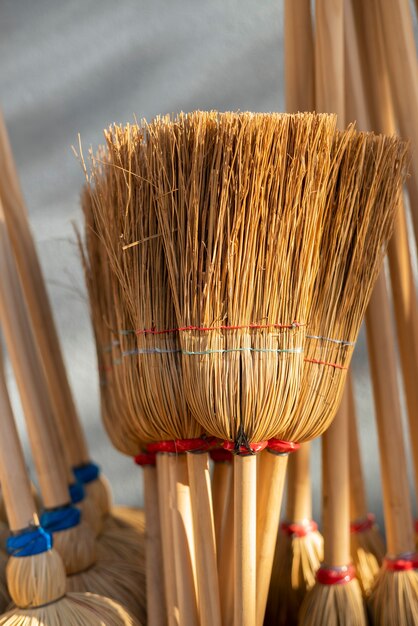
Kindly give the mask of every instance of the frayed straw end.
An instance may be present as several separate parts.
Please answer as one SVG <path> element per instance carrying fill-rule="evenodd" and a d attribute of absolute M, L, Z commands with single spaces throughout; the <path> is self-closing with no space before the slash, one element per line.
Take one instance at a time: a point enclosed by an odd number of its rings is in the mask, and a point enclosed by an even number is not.
<path fill-rule="evenodd" d="M 377 576 L 385 554 L 385 548 L 384 541 L 376 524 L 371 528 L 361 532 L 352 532 L 350 540 L 351 542 L 351 554 L 356 569 L 356 573 L 364 596 L 368 597 L 371 592 L 373 584 Z"/>
<path fill-rule="evenodd" d="M 316 582 L 313 588 L 309 591 L 304 600 L 300 611 L 299 620 L 299 626 L 367 626 L 366 612 L 360 586 L 356 579 L 352 579 L 350 582 L 330 585 L 326 585 Z"/>
<path fill-rule="evenodd" d="M 368 603 L 369 610 L 373 623 L 382 626 L 409 626 L 413 624 L 418 624 L 418 570 L 412 569 L 405 571 L 390 571 L 384 567 L 382 567 L 375 581 Z"/>

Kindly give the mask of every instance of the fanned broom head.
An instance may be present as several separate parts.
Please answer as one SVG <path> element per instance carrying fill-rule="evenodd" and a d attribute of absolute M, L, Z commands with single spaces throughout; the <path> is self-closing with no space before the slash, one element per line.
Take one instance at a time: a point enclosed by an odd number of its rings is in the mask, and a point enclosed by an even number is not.
<path fill-rule="evenodd" d="M 349 582 L 325 585 L 317 582 L 311 590 L 307 593 L 301 607 L 299 617 L 299 624 L 306 626 L 367 626 L 363 599 L 359 583 L 355 577 Z M 380 626 L 381 622 L 375 622 Z"/>
<path fill-rule="evenodd" d="M 317 529 L 311 524 L 305 526 L 305 531 L 292 532 L 292 525 L 285 524 L 280 530 L 274 559 L 271 584 L 265 619 L 265 625 L 274 624 L 278 626 L 296 626 L 298 622 L 298 615 L 300 607 L 307 591 L 312 588 L 315 583 L 315 575 L 323 558 L 323 538 Z M 302 523 L 299 528 L 303 529 Z"/>
<path fill-rule="evenodd" d="M 318 263 L 320 226 L 330 166 L 330 150 L 336 123 L 333 116 L 309 114 L 288 115 L 239 113 L 196 112 L 186 115 L 159 118 L 141 128 L 128 129 L 127 147 L 137 143 L 136 152 L 144 154 L 144 173 L 136 170 L 137 180 L 131 184 L 130 199 L 138 189 L 155 203 L 158 223 L 146 233 L 138 233 L 137 220 L 130 241 L 139 241 L 144 248 L 144 238 L 162 234 L 176 317 L 172 320 L 177 331 L 163 335 L 165 343 L 151 344 L 158 335 L 140 339 L 152 348 L 181 349 L 185 395 L 195 417 L 207 433 L 227 440 L 253 442 L 275 436 L 288 416 L 297 395 L 303 367 L 303 343 L 309 299 Z M 170 330 L 166 323 L 158 329 Z"/>
<path fill-rule="evenodd" d="M 381 266 L 387 243 L 392 231 L 398 196 L 406 174 L 407 144 L 394 137 L 377 136 L 372 133 L 356 133 L 349 136 L 346 132 L 337 135 L 333 154 L 336 166 L 329 181 L 325 224 L 321 245 L 321 262 L 315 285 L 305 345 L 305 368 L 298 402 L 293 412 L 293 420 L 281 431 L 279 439 L 303 441 L 317 437 L 325 431 L 333 419 L 340 402 L 348 367 L 371 291 Z"/>
<path fill-rule="evenodd" d="M 384 541 L 379 529 L 372 516 L 368 516 L 366 520 L 351 524 L 351 533 L 350 537 L 351 551 L 351 555 L 356 569 L 356 573 L 364 596 L 369 596 L 371 592 L 373 584 L 377 576 L 386 551 Z"/>
<path fill-rule="evenodd" d="M 416 558 L 410 569 L 405 569 L 402 571 L 397 571 L 387 567 L 384 563 L 375 579 L 368 601 L 368 606 L 372 623 L 381 626 L 391 626 L 395 624 L 398 626 L 407 626 L 418 623 L 418 608 L 416 599 L 418 596 L 418 572 Z M 406 555 L 406 560 L 408 560 L 410 555 Z"/>

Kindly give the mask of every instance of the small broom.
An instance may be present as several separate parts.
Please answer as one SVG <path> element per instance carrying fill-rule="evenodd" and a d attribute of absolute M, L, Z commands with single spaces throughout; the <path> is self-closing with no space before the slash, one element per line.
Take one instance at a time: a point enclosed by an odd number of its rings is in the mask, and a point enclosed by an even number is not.
<path fill-rule="evenodd" d="M 367 626 L 366 613 L 359 583 L 355 577 L 355 570 L 351 563 L 349 517 L 349 470 L 348 447 L 348 416 L 347 397 L 344 393 L 341 406 L 332 424 L 323 436 L 323 493 L 324 509 L 323 513 L 324 525 L 324 563 L 317 572 L 315 585 L 305 597 L 300 612 L 299 626 Z"/>
<path fill-rule="evenodd" d="M 144 579 L 141 564 L 136 565 L 112 561 L 102 561 L 95 564 L 95 542 L 93 532 L 84 524 L 80 524 L 80 512 L 69 504 L 69 496 L 65 479 L 66 475 L 64 459 L 59 456 L 52 426 L 54 422 L 50 417 L 51 409 L 45 380 L 26 315 L 4 221 L 2 219 L 2 205 L 0 202 L 0 264 L 2 279 L 0 287 L 0 317 L 8 350 L 15 374 L 24 411 L 42 495 L 46 510 L 41 517 L 41 524 L 53 534 L 55 547 L 63 559 L 68 576 L 66 589 L 96 591 L 103 595 L 118 599 L 132 610 L 133 614 L 141 617 L 141 621 L 145 621 Z"/>
<path fill-rule="evenodd" d="M 139 622 L 131 617 L 126 610 L 113 601 L 96 595 L 85 593 L 66 594 L 66 579 L 64 566 L 57 552 L 51 549 L 52 543 L 50 535 L 43 530 L 39 523 L 17 431 L 7 391 L 3 370 L 2 358 L 0 358 L 0 411 L 2 418 L 0 422 L 0 478 L 11 531 L 7 544 L 10 556 L 7 568 L 7 577 L 10 593 L 16 606 L 7 613 L 0 617 L 0 624 L 10 626 L 58 626 L 64 624 L 68 626 L 123 626 L 139 626 Z"/>
<path fill-rule="evenodd" d="M 348 402 L 349 438 L 350 452 L 349 457 L 350 479 L 350 506 L 351 554 L 356 571 L 357 578 L 360 584 L 364 597 L 369 595 L 374 581 L 382 563 L 385 552 L 385 545 L 373 514 L 368 512 L 358 435 L 354 396 L 352 386 L 351 373 L 349 373 L 346 384 L 347 402 Z"/>
<path fill-rule="evenodd" d="M 317 524 L 312 519 L 312 502 L 310 464 L 310 443 L 304 443 L 297 452 L 290 457 L 289 462 L 287 482 L 287 501 L 285 521 L 281 524 L 277 539 L 267 607 L 265 619 L 265 624 L 276 624 L 280 626 L 292 626 L 297 624 L 299 610 L 303 599 L 307 591 L 315 584 L 315 575 L 323 558 L 323 539 L 317 528 Z"/>

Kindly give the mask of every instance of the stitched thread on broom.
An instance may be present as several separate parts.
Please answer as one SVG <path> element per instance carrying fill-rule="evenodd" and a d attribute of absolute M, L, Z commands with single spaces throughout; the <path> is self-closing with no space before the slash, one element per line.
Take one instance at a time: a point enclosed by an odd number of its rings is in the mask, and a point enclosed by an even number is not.
<path fill-rule="evenodd" d="M 192 326 L 188 326 L 169 329 L 148 329 L 126 330 L 119 331 L 119 334 L 125 335 L 128 334 L 135 334 L 139 335 L 148 334 L 152 335 L 169 334 L 180 332 L 194 331 L 199 332 L 207 332 L 219 330 L 243 330 L 248 329 L 253 330 L 273 328 L 280 329 L 297 329 L 306 325 L 295 321 L 290 324 L 273 323 L 271 324 L 257 324 L 253 323 L 246 325 L 223 325 L 207 327 Z"/>
<path fill-rule="evenodd" d="M 316 360 L 318 359 L 313 359 L 305 358 L 304 360 L 305 362 L 309 362 L 315 364 L 328 366 L 332 367 L 336 369 L 345 370 L 349 369 L 348 368 L 339 364 L 324 361 Z"/>
<path fill-rule="evenodd" d="M 346 340 L 341 340 L 327 337 L 323 336 L 313 335 L 306 335 L 306 338 L 313 339 L 317 339 L 323 341 L 325 341 L 345 346 L 355 346 L 355 342 L 351 342 Z"/>
<path fill-rule="evenodd" d="M 277 349 L 263 348 L 241 347 L 239 348 L 217 349 L 201 351 L 189 351 L 178 349 L 166 349 L 154 348 L 140 349 L 138 348 L 122 352 L 122 357 L 145 354 L 167 354 L 180 353 L 187 356 L 217 354 L 224 354 L 234 352 L 243 352 L 248 351 L 248 352 L 271 353 L 291 353 L 300 354 L 304 352 L 302 347 L 291 349 Z"/>

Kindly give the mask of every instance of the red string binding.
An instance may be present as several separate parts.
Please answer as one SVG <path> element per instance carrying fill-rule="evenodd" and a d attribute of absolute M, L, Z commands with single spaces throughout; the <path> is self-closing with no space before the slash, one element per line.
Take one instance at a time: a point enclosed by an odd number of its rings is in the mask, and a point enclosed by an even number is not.
<path fill-rule="evenodd" d="M 233 456 L 230 451 L 227 450 L 223 448 L 215 448 L 210 451 L 210 456 L 212 460 L 216 463 L 221 462 L 227 463 L 231 463 L 233 459 Z"/>
<path fill-rule="evenodd" d="M 350 532 L 354 534 L 360 533 L 364 532 L 373 528 L 375 524 L 375 517 L 373 513 L 368 513 L 366 517 L 362 519 L 352 521 L 350 524 Z"/>
<path fill-rule="evenodd" d="M 178 454 L 195 451 L 208 451 L 214 444 L 214 438 L 195 438 L 193 439 L 185 439 L 165 440 L 151 443 L 147 445 L 147 451 L 151 453 L 167 453 Z"/>
<path fill-rule="evenodd" d="M 289 536 L 304 537 L 308 535 L 313 532 L 317 531 L 318 527 L 317 523 L 313 520 L 307 520 L 302 523 L 294 523 L 282 522 L 281 527 L 282 531 Z"/>
<path fill-rule="evenodd" d="M 251 443 L 248 444 L 248 448 L 242 444 L 237 451 L 235 442 L 228 441 L 224 441 L 222 444 L 223 448 L 233 453 L 233 454 L 237 454 L 241 456 L 251 455 L 260 452 L 267 447 L 268 442 L 266 441 Z"/>
<path fill-rule="evenodd" d="M 413 555 L 397 558 L 385 557 L 384 561 L 384 565 L 385 569 L 389 570 L 394 572 L 407 571 L 418 569 L 418 553 L 411 554 Z"/>
<path fill-rule="evenodd" d="M 142 466 L 155 466 L 156 464 L 156 457 L 155 453 L 149 452 L 144 452 L 139 454 L 134 457 L 134 461 L 137 465 Z"/>
<path fill-rule="evenodd" d="M 273 438 L 269 440 L 268 439 L 267 448 L 270 450 L 279 454 L 287 454 L 295 451 L 300 448 L 300 444 L 293 442 L 285 441 Z"/>
<path fill-rule="evenodd" d="M 153 328 L 149 329 L 138 329 L 133 332 L 138 335 L 144 335 L 148 334 L 153 335 L 169 334 L 173 333 L 190 331 L 205 332 L 220 330 L 240 330 L 249 329 L 253 330 L 273 328 L 278 329 L 294 329 L 299 328 L 305 325 L 293 320 L 293 322 L 289 324 L 272 323 L 274 324 L 259 324 L 251 323 L 247 325 L 223 325 L 207 327 L 189 326 L 167 329 L 157 329 Z"/>
<path fill-rule="evenodd" d="M 355 567 L 351 564 L 340 568 L 328 568 L 325 566 L 320 567 L 316 574 L 316 579 L 319 583 L 324 585 L 345 584 L 349 582 L 355 578 Z"/>

